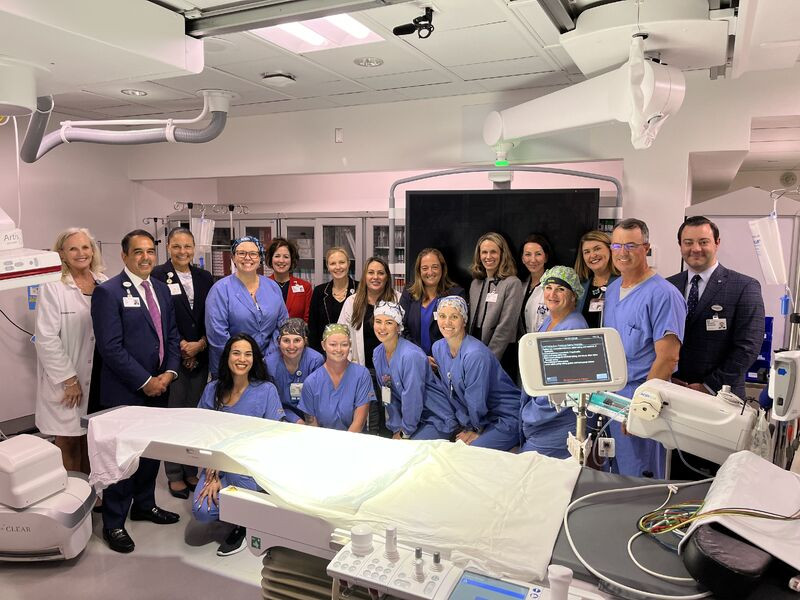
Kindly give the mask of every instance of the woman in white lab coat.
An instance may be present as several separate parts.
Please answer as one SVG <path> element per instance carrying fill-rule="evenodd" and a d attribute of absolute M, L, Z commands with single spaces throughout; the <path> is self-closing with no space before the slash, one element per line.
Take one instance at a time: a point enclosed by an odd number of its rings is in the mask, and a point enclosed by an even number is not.
<path fill-rule="evenodd" d="M 86 428 L 81 426 L 80 419 L 87 414 L 90 397 L 99 394 L 99 388 L 92 389 L 95 341 L 90 311 L 92 293 L 97 285 L 107 279 L 102 273 L 103 267 L 98 245 L 87 229 L 81 228 L 68 228 L 57 237 L 53 250 L 59 253 L 62 261 L 62 276 L 60 281 L 40 285 L 37 304 L 35 328 L 35 345 L 37 353 L 37 382 L 35 422 L 41 433 L 55 436 L 55 444 L 61 449 L 64 465 L 67 470 L 89 472 L 86 442 Z"/>

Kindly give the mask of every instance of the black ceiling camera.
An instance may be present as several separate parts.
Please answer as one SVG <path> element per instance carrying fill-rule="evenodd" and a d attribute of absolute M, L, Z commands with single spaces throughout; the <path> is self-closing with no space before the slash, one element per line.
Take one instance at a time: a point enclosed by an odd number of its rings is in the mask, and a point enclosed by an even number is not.
<path fill-rule="evenodd" d="M 420 38 L 424 39 L 429 37 L 434 30 L 434 27 L 432 23 L 433 11 L 432 7 L 426 7 L 424 15 L 413 19 L 412 23 L 404 24 L 393 28 L 393 34 L 397 36 L 408 35 L 412 34 L 416 32 Z"/>

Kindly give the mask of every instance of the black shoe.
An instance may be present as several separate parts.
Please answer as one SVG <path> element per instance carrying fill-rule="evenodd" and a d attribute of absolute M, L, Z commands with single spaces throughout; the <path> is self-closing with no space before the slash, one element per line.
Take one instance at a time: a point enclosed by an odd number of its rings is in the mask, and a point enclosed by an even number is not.
<path fill-rule="evenodd" d="M 228 556 L 239 552 L 245 549 L 246 545 L 246 528 L 237 525 L 229 534 L 223 543 L 219 547 L 217 551 L 217 556 Z"/>
<path fill-rule="evenodd" d="M 116 552 L 123 553 L 129 553 L 133 551 L 135 547 L 135 545 L 132 539 L 124 528 L 114 528 L 112 529 L 103 529 L 103 539 L 107 542 L 110 549 Z"/>
<path fill-rule="evenodd" d="M 172 488 L 171 484 L 168 483 L 169 492 L 173 497 L 181 499 L 187 499 L 191 495 L 192 491 L 188 485 L 182 489 L 176 490 Z"/>
<path fill-rule="evenodd" d="M 149 521 L 158 524 L 172 524 L 178 522 L 180 518 L 179 514 L 164 510 L 154 505 L 151 509 L 145 510 L 141 510 L 131 509 L 130 518 L 133 521 Z"/>

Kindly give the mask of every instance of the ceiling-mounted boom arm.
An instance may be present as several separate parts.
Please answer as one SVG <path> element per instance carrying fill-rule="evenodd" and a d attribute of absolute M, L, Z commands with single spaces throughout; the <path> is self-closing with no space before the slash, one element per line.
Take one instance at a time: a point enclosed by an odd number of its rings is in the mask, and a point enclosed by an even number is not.
<path fill-rule="evenodd" d="M 514 143 L 527 138 L 617 121 L 628 123 L 631 130 L 631 142 L 635 149 L 650 148 L 663 122 L 680 108 L 685 94 L 685 78 L 680 70 L 644 59 L 643 39 L 637 36 L 632 40 L 629 60 L 616 70 L 511 108 L 490 113 L 485 120 L 483 132 L 484 141 L 493 148 L 502 143 Z"/>

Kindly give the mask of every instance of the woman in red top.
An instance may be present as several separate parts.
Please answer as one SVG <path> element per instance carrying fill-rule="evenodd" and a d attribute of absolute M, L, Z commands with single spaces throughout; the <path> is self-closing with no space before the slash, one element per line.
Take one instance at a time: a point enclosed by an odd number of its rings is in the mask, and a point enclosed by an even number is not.
<path fill-rule="evenodd" d="M 266 255 L 267 266 L 273 270 L 271 277 L 280 287 L 290 318 L 300 318 L 308 322 L 310 305 L 313 288 L 309 282 L 293 276 L 292 271 L 297 266 L 299 255 L 297 248 L 292 241 L 279 237 L 273 239 L 268 248 Z"/>

